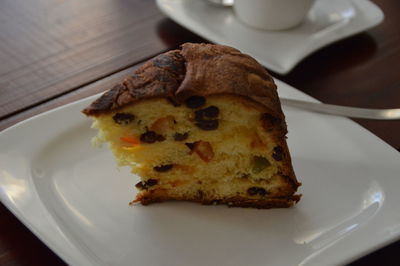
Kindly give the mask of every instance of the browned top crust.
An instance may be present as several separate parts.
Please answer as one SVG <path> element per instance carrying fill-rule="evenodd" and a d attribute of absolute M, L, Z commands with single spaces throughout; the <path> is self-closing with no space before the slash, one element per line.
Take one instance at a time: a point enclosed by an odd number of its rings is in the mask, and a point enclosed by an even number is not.
<path fill-rule="evenodd" d="M 104 94 L 82 112 L 89 116 L 96 116 L 113 111 L 142 99 L 160 97 L 169 98 L 172 102 L 180 103 L 189 97 L 194 95 L 203 96 L 219 94 L 233 94 L 249 98 L 265 107 L 268 114 L 281 122 L 285 132 L 284 118 L 273 79 L 263 67 L 253 58 L 231 47 L 221 45 L 184 43 L 179 50 L 173 50 L 159 55 L 147 62 L 121 83 L 116 85 Z"/>

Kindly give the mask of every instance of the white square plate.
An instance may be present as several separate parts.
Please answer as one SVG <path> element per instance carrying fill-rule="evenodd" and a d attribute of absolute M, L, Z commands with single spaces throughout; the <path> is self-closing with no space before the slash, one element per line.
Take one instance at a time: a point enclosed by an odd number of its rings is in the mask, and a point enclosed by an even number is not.
<path fill-rule="evenodd" d="M 384 17 L 382 11 L 374 4 L 368 0 L 317 0 L 304 23 L 298 27 L 285 31 L 263 31 L 244 26 L 235 16 L 231 8 L 217 7 L 210 4 L 205 0 L 157 0 L 158 8 L 176 22 L 208 40 L 220 44 L 232 46 L 252 56 L 269 69 L 281 74 L 286 74 L 300 61 L 313 52 L 331 43 L 368 29 L 380 23 Z"/>
<path fill-rule="evenodd" d="M 138 180 L 125 168 L 118 170 L 113 158 L 107 148 L 96 148 L 91 146 L 90 139 L 97 133 L 90 128 L 91 121 L 79 112 L 95 98 L 91 97 L 27 120 L 0 133 L 0 197 L 2 202 L 27 226 L 65 261 L 72 265 L 162 265 L 179 266 L 230 265 L 332 265 L 351 261 L 399 238 L 400 232 L 400 158 L 399 153 L 369 132 L 348 119 L 312 113 L 284 107 L 289 129 L 288 141 L 296 173 L 303 185 L 299 191 L 305 196 L 294 208 L 265 210 L 232 208 L 221 206 L 206 206 L 184 202 L 168 202 L 146 206 L 127 206 L 135 193 L 134 185 Z M 311 98 L 277 80 L 280 96 L 307 100 Z"/>

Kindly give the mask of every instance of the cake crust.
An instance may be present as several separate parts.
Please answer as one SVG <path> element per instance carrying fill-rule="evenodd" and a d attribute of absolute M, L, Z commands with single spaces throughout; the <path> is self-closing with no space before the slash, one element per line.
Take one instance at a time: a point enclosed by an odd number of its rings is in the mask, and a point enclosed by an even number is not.
<path fill-rule="evenodd" d="M 242 207 L 246 208 L 249 207 L 262 209 L 277 208 L 286 208 L 292 206 L 300 200 L 301 195 L 292 195 L 294 196 L 279 197 L 260 199 L 252 199 L 244 197 L 239 196 L 231 197 L 226 198 L 217 200 L 212 199 L 204 198 L 200 196 L 191 198 L 185 197 L 172 197 L 176 200 L 180 201 L 180 200 L 196 202 L 200 203 L 204 205 L 221 204 L 225 204 L 231 207 Z M 154 190 L 147 193 L 141 194 L 131 203 L 134 203 L 140 201 L 144 205 L 148 205 L 152 203 L 161 202 L 171 199 L 171 196 L 164 192 L 159 190 Z"/>
<path fill-rule="evenodd" d="M 209 96 L 213 95 L 232 96 L 242 98 L 244 104 L 249 101 L 255 105 L 263 113 L 262 122 L 263 128 L 271 134 L 282 150 L 277 152 L 277 156 L 285 153 L 284 166 L 279 170 L 283 178 L 281 190 L 282 196 L 267 197 L 263 200 L 237 196 L 221 199 L 217 203 L 224 203 L 230 206 L 264 208 L 289 207 L 293 205 L 300 199 L 301 195 L 294 195 L 300 185 L 295 176 L 292 166 L 289 151 L 285 139 L 287 128 L 277 92 L 277 88 L 272 78 L 264 68 L 255 60 L 249 56 L 242 53 L 238 50 L 227 46 L 207 44 L 199 44 L 185 43 L 178 49 L 161 54 L 150 60 L 128 77 L 121 83 L 116 85 L 82 111 L 87 116 L 97 117 L 117 111 L 127 106 L 143 100 L 154 98 L 166 98 L 172 104 L 177 106 L 183 104 L 190 96 Z M 140 201 L 143 205 L 172 199 L 177 200 L 186 200 L 198 202 L 205 204 L 211 204 L 215 202 L 212 198 L 198 197 L 180 197 L 163 190 L 140 191 L 135 202 Z"/>
<path fill-rule="evenodd" d="M 284 134 L 286 134 L 286 126 L 275 84 L 268 72 L 253 58 L 231 47 L 220 45 L 184 43 L 179 50 L 173 50 L 159 55 L 147 62 L 121 83 L 116 85 L 82 111 L 89 116 L 96 116 L 116 110 L 140 100 L 157 97 L 168 98 L 174 103 L 181 104 L 192 95 L 205 96 L 219 94 L 230 94 L 239 95 L 261 104 L 269 115 L 279 122 Z"/>

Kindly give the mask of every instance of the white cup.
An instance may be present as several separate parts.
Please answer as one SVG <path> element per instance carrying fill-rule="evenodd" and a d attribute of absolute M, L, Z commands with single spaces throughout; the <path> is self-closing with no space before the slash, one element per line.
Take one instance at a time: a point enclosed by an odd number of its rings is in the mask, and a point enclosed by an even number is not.
<path fill-rule="evenodd" d="M 237 16 L 244 23 L 252 27 L 264 30 L 283 30 L 292 28 L 300 24 L 304 19 L 311 8 L 315 0 L 234 0 L 234 9 Z"/>

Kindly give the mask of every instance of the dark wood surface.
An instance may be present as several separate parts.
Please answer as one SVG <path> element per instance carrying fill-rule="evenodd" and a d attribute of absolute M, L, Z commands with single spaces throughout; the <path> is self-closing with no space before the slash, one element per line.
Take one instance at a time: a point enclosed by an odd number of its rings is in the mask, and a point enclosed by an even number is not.
<path fill-rule="evenodd" d="M 53 98 L 82 86 L 100 78 L 142 61 L 170 47 L 160 39 L 158 29 L 164 17 L 156 7 L 154 1 L 111 0 L 91 0 L 87 1 L 75 0 L 64 1 L 60 0 L 5 0 L 0 2 L 0 85 L 1 89 L 0 106 L 0 119 L 8 116 L 39 103 L 46 99 Z"/>
<path fill-rule="evenodd" d="M 187 41 L 197 42 L 206 41 L 166 18 L 157 9 L 153 0 L 30 0 L 0 0 L 0 131 L 18 122 L 37 114 L 104 90 L 113 83 L 120 80 L 148 58 L 166 50 L 175 48 Z M 382 24 L 368 31 L 346 39 L 320 50 L 307 58 L 286 76 L 274 75 L 278 78 L 324 102 L 353 106 L 383 108 L 400 107 L 400 17 L 397 13 L 400 8 L 400 1 L 375 0 L 387 16 Z M 4 206 L 0 204 L 0 265 L 65 265 L 62 261 L 10 213 Z M 356 121 L 396 149 L 400 148 L 400 121 L 372 121 L 360 119 Z M 351 265 L 395 265 L 400 248 L 400 241 L 356 261 Z"/>

